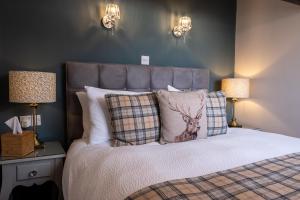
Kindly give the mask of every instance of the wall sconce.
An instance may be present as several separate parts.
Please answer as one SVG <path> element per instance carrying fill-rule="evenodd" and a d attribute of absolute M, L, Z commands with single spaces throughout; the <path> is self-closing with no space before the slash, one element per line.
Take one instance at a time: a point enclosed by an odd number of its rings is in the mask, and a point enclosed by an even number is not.
<path fill-rule="evenodd" d="M 191 30 L 192 26 L 191 18 L 187 16 L 183 16 L 185 17 L 181 17 L 180 16 L 178 25 L 173 28 L 173 32 L 174 36 L 179 38 L 180 37 L 184 36 L 185 33 Z"/>
<path fill-rule="evenodd" d="M 108 4 L 106 7 L 105 15 L 102 19 L 103 26 L 108 29 L 112 29 L 116 24 L 119 19 L 120 21 L 120 10 L 118 5 L 114 4 Z"/>

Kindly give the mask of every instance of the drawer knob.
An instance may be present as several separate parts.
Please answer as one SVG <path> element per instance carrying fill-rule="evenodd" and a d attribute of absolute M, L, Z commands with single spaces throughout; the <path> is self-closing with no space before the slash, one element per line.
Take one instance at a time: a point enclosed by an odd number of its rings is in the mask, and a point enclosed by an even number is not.
<path fill-rule="evenodd" d="M 28 176 L 31 177 L 35 177 L 36 176 L 38 172 L 34 170 L 30 172 L 29 172 Z"/>

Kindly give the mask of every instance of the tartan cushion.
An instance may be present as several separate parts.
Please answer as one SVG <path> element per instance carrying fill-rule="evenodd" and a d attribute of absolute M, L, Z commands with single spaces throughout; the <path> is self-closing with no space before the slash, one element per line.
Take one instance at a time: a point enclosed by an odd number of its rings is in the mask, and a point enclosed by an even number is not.
<path fill-rule="evenodd" d="M 207 128 L 208 130 L 207 135 L 210 136 L 225 134 L 227 133 L 228 123 L 227 125 L 226 110 L 226 98 L 223 92 L 222 91 L 219 91 L 215 92 L 211 92 L 208 94 L 207 103 Z"/>
<path fill-rule="evenodd" d="M 111 94 L 105 95 L 106 100 L 111 117 L 111 121 L 113 138 L 112 145 L 115 146 L 140 145 L 157 141 L 159 140 L 160 123 L 159 120 L 159 108 L 157 99 L 154 93 L 148 93 L 147 94 L 137 95 L 123 95 Z"/>

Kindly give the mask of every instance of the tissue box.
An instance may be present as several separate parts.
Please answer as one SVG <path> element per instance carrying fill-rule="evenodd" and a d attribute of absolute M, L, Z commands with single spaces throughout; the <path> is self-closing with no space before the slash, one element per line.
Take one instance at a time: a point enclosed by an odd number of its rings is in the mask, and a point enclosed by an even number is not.
<path fill-rule="evenodd" d="M 6 133 L 1 135 L 1 155 L 4 156 L 24 156 L 34 151 L 34 133 L 31 131 L 23 131 L 23 133 L 19 135 L 14 135 L 11 133 Z"/>

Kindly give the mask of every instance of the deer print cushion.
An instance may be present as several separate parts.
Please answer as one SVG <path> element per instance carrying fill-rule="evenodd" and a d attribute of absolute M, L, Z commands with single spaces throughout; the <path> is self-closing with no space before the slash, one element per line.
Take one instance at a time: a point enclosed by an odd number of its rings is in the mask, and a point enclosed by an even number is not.
<path fill-rule="evenodd" d="M 210 136 L 214 136 L 224 134 L 228 133 L 227 132 L 228 124 L 227 124 L 226 103 L 226 97 L 222 91 L 218 91 L 216 92 L 212 92 L 208 93 L 207 100 L 207 110 L 206 108 L 207 116 L 207 124 L 208 134 L 207 132 L 208 137 Z M 169 91 L 177 92 L 182 91 L 175 88 L 172 86 L 168 85 L 168 91 Z"/>
<path fill-rule="evenodd" d="M 158 103 L 155 94 L 151 93 L 136 95 L 125 95 L 109 94 L 105 95 L 106 100 L 111 117 L 112 133 L 113 137 L 112 141 L 112 145 L 115 146 L 141 145 L 144 144 L 159 141 L 159 132 L 160 128 L 159 115 Z"/>
<path fill-rule="evenodd" d="M 206 104 L 206 99 L 207 93 L 203 90 L 192 92 L 170 92 L 162 90 L 157 92 L 157 94 L 159 103 L 161 124 L 161 143 L 168 143 L 181 142 L 198 139 L 205 138 L 207 137 L 207 127 Z"/>

